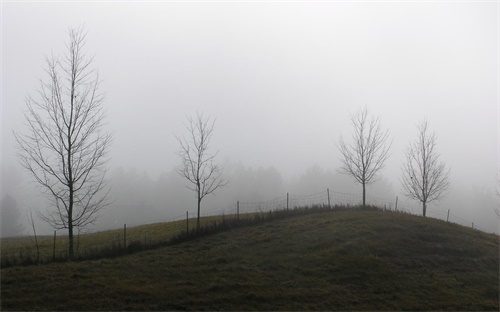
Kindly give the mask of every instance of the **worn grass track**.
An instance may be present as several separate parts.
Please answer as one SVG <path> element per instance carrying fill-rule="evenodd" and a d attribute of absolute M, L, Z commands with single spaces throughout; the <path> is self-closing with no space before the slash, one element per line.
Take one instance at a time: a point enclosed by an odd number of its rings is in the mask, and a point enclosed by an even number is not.
<path fill-rule="evenodd" d="M 36 266 L 14 267 L 1 270 L 1 310 L 482 310 L 499 311 L 499 237 L 441 221 L 402 214 L 376 211 L 337 211 L 320 213 L 273 221 L 256 226 L 235 229 L 176 245 L 142 252 L 119 258 L 73 263 L 56 263 Z"/>

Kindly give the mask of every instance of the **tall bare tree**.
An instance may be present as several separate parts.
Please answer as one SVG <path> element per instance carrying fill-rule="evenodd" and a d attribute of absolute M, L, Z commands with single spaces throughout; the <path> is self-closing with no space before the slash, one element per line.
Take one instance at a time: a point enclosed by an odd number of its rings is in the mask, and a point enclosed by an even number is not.
<path fill-rule="evenodd" d="M 388 142 L 389 136 L 389 131 L 382 129 L 381 123 L 379 118 L 369 117 L 368 109 L 366 107 L 351 116 L 351 122 L 354 128 L 351 145 L 346 144 L 342 135 L 337 146 L 341 154 L 340 160 L 342 165 L 338 172 L 352 176 L 356 181 L 362 185 L 362 197 L 363 205 L 366 205 L 366 185 L 370 184 L 377 181 L 376 175 L 383 167 L 385 162 L 389 156 L 389 151 L 393 141 Z"/>
<path fill-rule="evenodd" d="M 417 126 L 418 130 L 418 138 L 410 144 L 406 151 L 406 160 L 402 167 L 402 177 L 401 181 L 403 188 L 403 194 L 408 197 L 422 202 L 423 214 L 425 218 L 428 203 L 441 199 L 444 195 L 450 184 L 450 169 L 447 170 L 444 162 L 439 161 L 439 155 L 436 150 L 437 139 L 435 133 L 429 133 L 428 123 L 425 119 Z"/>
<path fill-rule="evenodd" d="M 84 55 L 85 34 L 82 28 L 71 28 L 69 32 L 69 40 L 66 46 L 68 50 L 62 58 L 52 56 L 46 58 L 46 69 L 47 79 L 42 81 L 36 97 L 28 97 L 26 101 L 27 107 L 25 114 L 27 128 L 26 133 L 14 133 L 17 143 L 19 161 L 34 177 L 51 201 L 52 207 L 38 214 L 55 229 L 68 229 L 70 259 L 74 257 L 74 246 L 73 233 L 75 227 L 79 228 L 95 222 L 99 211 L 108 205 L 107 196 L 109 192 L 105 178 L 108 148 L 113 136 L 104 129 L 105 115 L 103 104 L 104 96 L 99 89 L 100 82 L 97 71 L 91 68 L 93 58 Z"/>
<path fill-rule="evenodd" d="M 211 155 L 208 151 L 209 145 L 212 137 L 215 124 L 215 120 L 211 121 L 210 118 L 204 118 L 203 114 L 198 113 L 196 118 L 187 117 L 188 122 L 185 127 L 188 132 L 188 137 L 177 138 L 181 148 L 177 153 L 180 157 L 182 161 L 182 168 L 178 170 L 178 173 L 189 181 L 190 185 L 188 188 L 194 192 L 197 200 L 197 230 L 200 226 L 200 212 L 201 202 L 204 197 L 215 192 L 219 188 L 224 186 L 228 183 L 222 176 L 223 172 L 222 168 L 214 162 L 217 153 Z"/>

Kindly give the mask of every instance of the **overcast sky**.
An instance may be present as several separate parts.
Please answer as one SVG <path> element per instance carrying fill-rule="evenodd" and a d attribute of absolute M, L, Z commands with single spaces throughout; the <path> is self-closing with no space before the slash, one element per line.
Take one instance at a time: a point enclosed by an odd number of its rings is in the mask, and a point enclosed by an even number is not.
<path fill-rule="evenodd" d="M 44 55 L 63 54 L 68 37 L 68 27 L 84 26 L 87 32 L 87 52 L 95 55 L 94 64 L 103 80 L 102 89 L 106 93 L 109 127 L 116 134 L 110 153 L 113 167 L 135 167 L 156 176 L 179 164 L 175 134 L 183 135 L 185 116 L 201 112 L 217 119 L 212 150 L 219 150 L 219 161 L 238 162 L 255 168 L 274 166 L 287 178 L 293 178 L 315 164 L 334 171 L 341 165 L 335 144 L 341 134 L 351 136 L 350 115 L 364 105 L 389 128 L 393 139 L 392 154 L 382 172 L 398 193 L 400 170 L 406 146 L 416 137 L 416 124 L 425 117 L 438 135 L 438 148 L 442 158 L 452 170 L 453 184 L 493 189 L 498 169 L 499 69 L 499 5 L 498 1 L 480 2 L 426 1 L 396 2 L 191 2 L 3 2 L 1 15 L 1 88 L 2 156 L 3 167 L 18 166 L 14 154 L 12 130 L 23 131 L 23 114 L 26 96 L 35 94 L 40 78 L 44 79 Z"/>

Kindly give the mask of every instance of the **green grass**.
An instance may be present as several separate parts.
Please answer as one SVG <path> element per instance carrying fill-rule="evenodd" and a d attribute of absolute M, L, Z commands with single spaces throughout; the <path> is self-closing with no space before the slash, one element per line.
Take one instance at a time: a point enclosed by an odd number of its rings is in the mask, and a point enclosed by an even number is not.
<path fill-rule="evenodd" d="M 437 220 L 389 212 L 352 210 L 309 214 L 226 231 L 174 245 L 136 253 L 118 258 L 89 261 L 5 268 L 1 270 L 1 310 L 482 310 L 499 311 L 499 237 Z"/>

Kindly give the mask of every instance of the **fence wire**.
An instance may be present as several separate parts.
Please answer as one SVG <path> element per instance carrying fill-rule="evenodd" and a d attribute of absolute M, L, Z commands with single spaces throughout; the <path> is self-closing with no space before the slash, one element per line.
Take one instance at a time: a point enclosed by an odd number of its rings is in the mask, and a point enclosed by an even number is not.
<path fill-rule="evenodd" d="M 103 254 L 103 250 L 116 251 L 117 249 L 124 250 L 143 245 L 150 245 L 165 242 L 184 231 L 186 233 L 195 228 L 197 215 L 197 211 L 189 211 L 162 221 L 145 225 L 135 224 L 124 224 L 123 227 L 92 233 L 86 233 L 78 228 L 74 240 L 75 252 L 77 256 L 85 256 L 95 252 Z M 347 207 L 361 205 L 362 199 L 360 194 L 345 193 L 337 192 L 327 189 L 318 193 L 302 195 L 290 194 L 285 194 L 267 201 L 230 203 L 226 206 L 219 209 L 205 210 L 201 212 L 202 222 L 220 222 L 221 218 L 232 218 L 259 213 L 303 207 L 320 206 L 343 206 Z M 2 239 L 1 252 L 2 265 L 6 258 L 28 258 L 39 259 L 45 262 L 68 258 L 68 235 L 58 235 L 56 231 L 53 236 L 38 236 L 38 251 L 33 237 L 19 238 L 8 238 Z M 418 202 L 402 200 L 397 198 L 391 199 L 367 196 L 366 202 L 381 209 L 406 213 L 416 215 L 422 215 L 422 207 Z M 433 208 L 427 211 L 428 217 L 444 220 L 483 231 L 488 232 L 470 221 L 459 217 L 449 210 L 445 211 Z"/>

